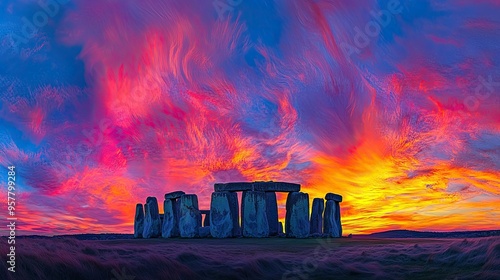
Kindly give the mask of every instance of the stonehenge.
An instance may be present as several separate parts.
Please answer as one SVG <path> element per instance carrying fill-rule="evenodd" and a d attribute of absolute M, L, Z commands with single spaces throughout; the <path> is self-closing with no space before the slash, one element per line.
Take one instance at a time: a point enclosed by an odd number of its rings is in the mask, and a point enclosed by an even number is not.
<path fill-rule="evenodd" d="M 311 216 L 310 221 L 310 234 L 321 234 L 323 229 L 323 218 L 324 204 L 324 200 L 321 198 L 314 198 L 313 201 Z"/>
<path fill-rule="evenodd" d="M 286 208 L 285 229 L 287 237 L 304 238 L 308 237 L 310 233 L 309 208 L 309 197 L 307 193 L 299 192 L 290 192 L 287 199 L 286 204 Z"/>
<path fill-rule="evenodd" d="M 276 194 L 275 192 L 265 192 L 266 196 L 266 214 L 268 222 L 269 231 L 269 235 L 272 236 L 278 235 L 279 231 L 279 227 L 278 208 Z"/>
<path fill-rule="evenodd" d="M 148 238 L 159 237 L 161 234 L 161 227 L 159 211 L 158 204 L 156 197 L 148 197 L 145 204 L 144 209 L 145 213 L 144 224 L 143 235 L 142 233 L 143 238 Z"/>
<path fill-rule="evenodd" d="M 199 232 L 199 227 L 201 227 L 201 215 L 198 208 L 198 200 L 196 194 L 185 194 L 180 197 L 179 216 L 179 228 L 180 236 L 190 238 L 197 236 Z"/>
<path fill-rule="evenodd" d="M 242 197 L 242 233 L 244 237 L 269 237 L 269 228 L 268 221 L 266 213 L 266 196 L 265 192 L 257 191 L 244 191 Z"/>
<path fill-rule="evenodd" d="M 333 194 L 329 192 L 325 197 L 326 201 L 327 200 L 325 209 L 324 218 L 324 233 L 329 237 L 342 237 L 342 229 L 340 215 L 340 203 L 342 200 L 342 196 Z"/>
<path fill-rule="evenodd" d="M 155 197 L 148 197 L 145 204 L 137 204 L 134 219 L 134 238 L 173 238 L 177 237 L 186 238 L 232 238 L 236 237 L 257 238 L 263 238 L 272 236 L 293 238 L 324 237 L 342 237 L 342 231 L 340 205 L 342 198 L 340 194 L 327 193 L 324 198 L 312 198 L 312 206 L 310 210 L 309 194 L 300 191 L 300 184 L 268 181 L 249 182 L 216 183 L 211 198 L 209 210 L 199 210 L 197 195 L 178 191 L 169 192 L 164 195 L 163 213 L 159 213 L 158 203 Z M 279 220 L 277 192 L 287 193 L 286 205 L 286 212 L 284 224 Z M 238 192 L 242 193 L 240 206 L 238 199 Z"/>
<path fill-rule="evenodd" d="M 212 237 L 217 238 L 222 238 L 233 237 L 237 235 L 239 226 L 238 209 L 238 203 L 237 194 L 233 192 L 214 192 L 212 194 L 210 214 L 210 232 Z"/>
<path fill-rule="evenodd" d="M 144 214 L 143 205 L 139 203 L 136 206 L 136 210 L 134 222 L 134 238 L 138 238 L 142 237 L 143 232 L 144 228 Z"/>

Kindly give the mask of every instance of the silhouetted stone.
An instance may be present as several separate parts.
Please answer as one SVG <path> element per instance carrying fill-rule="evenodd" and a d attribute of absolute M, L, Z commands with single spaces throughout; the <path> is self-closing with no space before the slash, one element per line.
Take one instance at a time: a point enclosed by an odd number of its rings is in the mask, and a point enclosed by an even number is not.
<path fill-rule="evenodd" d="M 208 237 L 210 234 L 210 226 L 207 226 L 203 227 L 199 227 L 198 231 L 199 233 L 199 237 L 204 238 L 204 237 Z"/>
<path fill-rule="evenodd" d="M 325 197 L 326 200 L 332 200 L 338 202 L 342 202 L 342 198 L 343 199 L 341 195 L 336 194 L 332 193 L 327 193 Z"/>
<path fill-rule="evenodd" d="M 311 217 L 310 222 L 310 234 L 321 234 L 323 229 L 323 218 L 324 204 L 324 200 L 321 198 L 314 198 L 313 201 Z"/>
<path fill-rule="evenodd" d="M 335 218 L 336 224 L 338 228 L 340 238 L 341 236 L 342 238 L 342 232 L 341 217 L 341 213 L 340 206 L 339 202 L 336 202 L 335 205 L 335 210 L 336 208 L 335 214 Z"/>
<path fill-rule="evenodd" d="M 180 205 L 179 220 L 179 231 L 181 237 L 186 237 L 190 238 L 194 237 L 198 235 L 198 229 L 201 224 L 201 215 L 198 208 L 198 200 L 196 195 L 192 194 L 186 194 L 181 196 L 179 201 Z"/>
<path fill-rule="evenodd" d="M 134 221 L 134 238 L 141 238 L 144 230 L 144 214 L 143 205 L 139 203 L 136 205 L 136 209 Z"/>
<path fill-rule="evenodd" d="M 210 224 L 210 229 L 212 237 L 217 238 L 225 238 L 229 237 L 236 236 L 238 232 L 239 223 L 238 212 L 238 205 L 237 194 L 233 192 L 214 192 L 211 197 Z"/>
<path fill-rule="evenodd" d="M 150 238 L 159 237 L 161 234 L 161 226 L 159 213 L 158 204 L 156 197 L 147 197 L 146 203 L 144 207 L 145 213 L 143 236 L 145 238 Z"/>
<path fill-rule="evenodd" d="M 214 190 L 217 192 L 222 192 L 227 191 L 231 192 L 238 191 L 243 191 L 252 190 L 252 183 L 246 182 L 233 182 L 231 183 L 218 183 L 214 184 Z"/>
<path fill-rule="evenodd" d="M 269 235 L 274 236 L 278 234 L 278 208 L 276 194 L 275 192 L 266 192 L 266 215 L 268 220 L 269 230 Z"/>
<path fill-rule="evenodd" d="M 326 203 L 325 211 L 324 216 L 324 233 L 329 237 L 341 237 L 341 232 L 340 230 L 341 228 L 336 219 L 338 210 L 337 209 L 336 204 L 338 204 L 339 203 L 332 200 L 328 200 Z"/>
<path fill-rule="evenodd" d="M 268 221 L 266 213 L 266 196 L 264 192 L 248 191 L 244 191 L 242 197 L 242 233 L 244 237 L 265 237 L 269 236 L 269 228 Z"/>
<path fill-rule="evenodd" d="M 268 182 L 254 182 L 253 185 L 255 191 L 276 192 L 299 192 L 300 190 L 300 184 L 291 183 L 283 182 L 276 182 L 270 181 Z"/>
<path fill-rule="evenodd" d="M 169 199 L 177 199 L 181 197 L 181 196 L 185 194 L 185 192 L 181 191 L 174 191 L 176 192 L 172 192 L 165 194 L 165 198 L 166 200 Z"/>
<path fill-rule="evenodd" d="M 254 191 L 277 192 L 291 192 L 300 191 L 300 184 L 289 183 L 283 182 L 275 182 L 271 181 L 269 182 L 244 182 L 222 183 L 217 183 L 214 185 L 214 189 L 216 192 L 227 191 L 232 191 L 230 192 L 239 191 Z"/>
<path fill-rule="evenodd" d="M 309 199 L 307 193 L 297 192 L 292 192 L 288 194 L 286 205 L 286 214 L 285 225 L 286 235 L 289 237 L 304 238 L 308 237 L 310 231 L 309 214 Z"/>
<path fill-rule="evenodd" d="M 179 223 L 178 203 L 176 200 L 166 199 L 164 202 L 164 212 L 163 217 L 164 215 L 162 226 L 162 237 L 166 238 L 175 237 L 179 237 L 179 227 L 178 223 Z"/>
<path fill-rule="evenodd" d="M 281 222 L 279 222 L 278 230 L 278 234 L 283 234 L 284 233 L 283 230 L 283 223 Z"/>

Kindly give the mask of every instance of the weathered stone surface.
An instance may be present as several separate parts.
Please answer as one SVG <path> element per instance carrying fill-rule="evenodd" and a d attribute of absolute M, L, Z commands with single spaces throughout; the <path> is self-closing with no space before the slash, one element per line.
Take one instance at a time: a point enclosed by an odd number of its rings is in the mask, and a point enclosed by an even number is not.
<path fill-rule="evenodd" d="M 283 182 L 276 182 L 270 181 L 268 182 L 254 182 L 253 185 L 255 191 L 276 192 L 299 192 L 300 190 L 300 184 L 291 183 Z"/>
<path fill-rule="evenodd" d="M 232 192 L 228 197 L 229 199 L 229 204 L 231 211 L 231 215 L 233 215 L 233 226 L 232 235 L 233 237 L 237 237 L 242 235 L 242 231 L 240 225 L 240 206 L 238 202 L 238 197 L 237 193 Z"/>
<path fill-rule="evenodd" d="M 196 195 L 192 194 L 185 194 L 180 197 L 180 201 L 179 224 L 179 228 L 180 236 L 190 238 L 194 237 L 198 235 L 198 229 L 201 225 L 201 215 L 198 208 L 198 200 Z"/>
<path fill-rule="evenodd" d="M 214 185 L 214 189 L 216 192 L 223 191 L 254 191 L 277 192 L 291 192 L 300 191 L 300 184 L 289 183 L 285 182 L 275 182 L 272 181 L 268 182 L 245 182 L 223 183 L 217 183 Z"/>
<path fill-rule="evenodd" d="M 336 218 L 338 210 L 337 209 L 336 204 L 338 204 L 339 203 L 332 200 L 328 200 L 326 203 L 325 211 L 324 216 L 324 233 L 329 237 L 341 237 L 341 233 L 340 230 L 341 228 Z"/>
<path fill-rule="evenodd" d="M 217 238 L 225 238 L 235 236 L 237 233 L 239 225 L 238 210 L 238 205 L 237 194 L 233 192 L 214 192 L 211 197 L 210 224 L 210 230 L 212 237 Z"/>
<path fill-rule="evenodd" d="M 337 225 L 340 237 L 342 237 L 342 233 L 341 216 L 340 205 L 337 201 L 337 203 L 335 203 L 335 217 L 336 225 Z"/>
<path fill-rule="evenodd" d="M 276 194 L 275 192 L 266 192 L 266 215 L 268 220 L 269 230 L 269 235 L 274 236 L 278 234 L 278 222 L 279 224 L 278 215 L 278 208 Z"/>
<path fill-rule="evenodd" d="M 242 197 L 242 233 L 244 237 L 265 237 L 269 236 L 269 228 L 268 221 L 266 213 L 266 195 L 264 192 L 250 191 L 244 191 Z"/>
<path fill-rule="evenodd" d="M 342 202 L 342 198 L 343 199 L 341 195 L 336 194 L 332 193 L 327 193 L 325 197 L 326 200 L 332 200 L 338 202 Z"/>
<path fill-rule="evenodd" d="M 210 226 L 206 226 L 204 227 L 199 227 L 198 231 L 199 233 L 199 237 L 203 238 L 206 237 L 210 236 L 210 231 L 211 233 Z"/>
<path fill-rule="evenodd" d="M 159 237 L 161 234 L 161 225 L 159 213 L 158 204 L 156 197 L 147 197 L 146 203 L 144 207 L 145 213 L 144 225 L 143 234 L 143 238 L 150 238 Z"/>
<path fill-rule="evenodd" d="M 310 222 L 310 234 L 321 234 L 323 230 L 323 218 L 324 204 L 324 200 L 321 198 L 314 198 L 313 201 L 311 217 Z"/>
<path fill-rule="evenodd" d="M 173 192 L 167 193 L 166 192 L 165 197 L 166 200 L 171 199 L 177 199 L 181 197 L 181 196 L 185 194 L 185 192 L 181 191 L 177 191 Z"/>
<path fill-rule="evenodd" d="M 234 182 L 230 183 L 218 183 L 214 184 L 214 189 L 216 192 L 231 191 L 229 192 L 238 191 L 243 191 L 252 190 L 252 183 L 246 182 Z"/>
<path fill-rule="evenodd" d="M 143 233 L 144 227 L 144 214 L 143 205 L 139 203 L 136 205 L 136 209 L 134 221 L 134 238 L 141 238 Z"/>
<path fill-rule="evenodd" d="M 162 237 L 166 238 L 175 237 L 179 237 L 179 216 L 178 209 L 179 211 L 178 202 L 167 198 L 164 202 L 164 212 L 163 217 L 164 215 L 162 226 Z"/>
<path fill-rule="evenodd" d="M 304 238 L 308 237 L 310 231 L 309 214 L 309 198 L 307 193 L 299 192 L 292 192 L 288 194 L 286 205 L 286 211 L 285 228 L 287 237 Z"/>

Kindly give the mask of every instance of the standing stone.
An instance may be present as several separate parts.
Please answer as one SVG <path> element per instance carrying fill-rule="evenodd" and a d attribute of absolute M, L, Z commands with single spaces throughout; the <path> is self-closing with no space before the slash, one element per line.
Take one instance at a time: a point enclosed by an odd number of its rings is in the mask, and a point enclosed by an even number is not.
<path fill-rule="evenodd" d="M 190 238 L 194 237 L 198 235 L 198 229 L 201 225 L 201 215 L 198 208 L 198 200 L 196 194 L 185 194 L 180 197 L 180 201 L 179 224 L 179 228 L 180 236 Z"/>
<path fill-rule="evenodd" d="M 211 205 L 209 218 L 210 220 L 210 232 L 212 237 L 217 238 L 225 238 L 229 237 L 236 236 L 238 231 L 239 226 L 238 209 L 238 205 L 237 194 L 233 192 L 213 192 L 211 198 Z"/>
<path fill-rule="evenodd" d="M 164 202 L 164 215 L 162 226 L 162 237 L 166 238 L 175 237 L 179 237 L 179 228 L 178 223 L 179 225 L 178 201 L 171 199 L 166 199 Z"/>
<path fill-rule="evenodd" d="M 242 233 L 244 237 L 265 237 L 269 236 L 269 226 L 267 217 L 266 212 L 266 195 L 264 192 L 250 191 L 244 191 L 242 197 Z"/>
<path fill-rule="evenodd" d="M 340 203 L 336 201 L 335 204 L 335 218 L 336 224 L 338 228 L 339 236 L 342 237 L 342 233 L 341 216 L 340 207 Z"/>
<path fill-rule="evenodd" d="M 143 205 L 139 203 L 136 205 L 136 209 L 134 221 L 134 238 L 141 238 L 143 233 L 144 227 L 144 216 Z"/>
<path fill-rule="evenodd" d="M 280 222 L 279 223 L 278 235 L 279 233 L 280 235 L 284 233 L 283 230 L 283 224 L 284 223 Z"/>
<path fill-rule="evenodd" d="M 336 204 L 338 204 L 339 203 L 332 200 L 328 200 L 326 203 L 325 211 L 324 216 L 324 233 L 329 237 L 341 237 L 340 226 L 336 218 L 337 216 L 337 209 Z"/>
<path fill-rule="evenodd" d="M 285 228 L 287 237 L 303 238 L 307 238 L 309 234 L 310 230 L 309 213 L 309 197 L 307 193 L 299 192 L 289 192 L 286 203 L 286 211 Z"/>
<path fill-rule="evenodd" d="M 229 204 L 231 211 L 232 216 L 233 214 L 233 225 L 232 236 L 237 237 L 242 235 L 241 231 L 240 222 L 240 213 L 237 193 L 233 192 L 231 192 L 228 198 L 229 198 Z"/>
<path fill-rule="evenodd" d="M 321 198 L 314 198 L 313 201 L 312 211 L 311 215 L 310 226 L 310 234 L 321 234 L 323 229 L 323 218 L 324 204 L 324 200 Z"/>
<path fill-rule="evenodd" d="M 161 234 L 161 225 L 158 204 L 156 197 L 147 197 L 146 203 L 144 207 L 145 213 L 145 217 L 143 234 L 143 238 L 150 238 L 159 237 Z"/>
<path fill-rule="evenodd" d="M 269 229 L 269 235 L 274 236 L 278 234 L 278 222 L 279 224 L 278 215 L 278 207 L 277 203 L 276 194 L 275 192 L 266 192 L 266 213 L 268 221 Z"/>

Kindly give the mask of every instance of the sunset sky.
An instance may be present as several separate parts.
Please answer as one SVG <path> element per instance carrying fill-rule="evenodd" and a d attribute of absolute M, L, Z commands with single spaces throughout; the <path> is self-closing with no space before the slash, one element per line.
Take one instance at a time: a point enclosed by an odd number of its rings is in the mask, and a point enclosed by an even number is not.
<path fill-rule="evenodd" d="M 6 201 L 7 165 L 16 166 L 16 213 L 19 234 L 132 233 L 135 203 L 144 203 L 147 196 L 157 196 L 161 205 L 166 192 L 178 190 L 197 194 L 202 208 L 208 210 L 214 182 L 269 180 L 300 183 L 311 200 L 328 192 L 341 193 L 344 234 L 358 234 L 394 229 L 445 231 L 500 229 L 500 2 L 496 0 L 385 1 L 347 0 L 202 0 L 74 0 L 44 9 L 33 0 L 0 1 L 0 181 L 3 187 L 0 217 L 7 217 Z M 280 217 L 284 217 L 285 194 L 279 195 Z M 26 25 L 34 22 L 40 25 L 35 32 Z M 46 24 L 42 15 L 51 12 Z"/>

